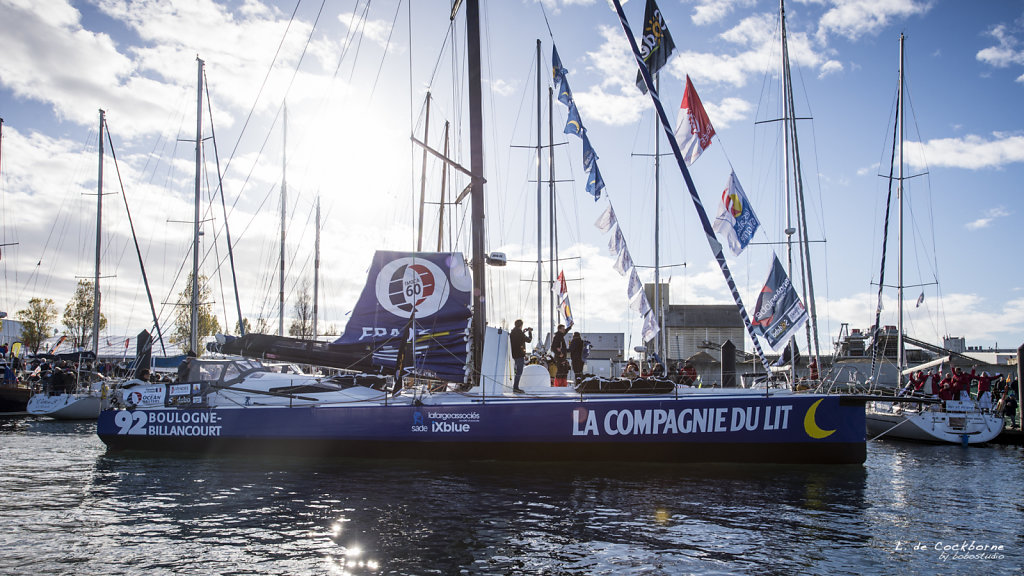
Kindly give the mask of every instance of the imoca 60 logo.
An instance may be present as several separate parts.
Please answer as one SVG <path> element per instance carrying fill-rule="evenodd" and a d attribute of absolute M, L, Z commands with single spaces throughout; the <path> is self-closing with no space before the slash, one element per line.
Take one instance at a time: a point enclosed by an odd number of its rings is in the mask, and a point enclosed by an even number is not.
<path fill-rule="evenodd" d="M 377 299 L 381 306 L 391 313 L 402 318 L 410 318 L 415 310 L 416 318 L 428 317 L 440 310 L 447 301 L 450 289 L 446 275 L 437 265 L 425 259 L 399 258 L 384 265 L 377 277 L 375 286 Z"/>

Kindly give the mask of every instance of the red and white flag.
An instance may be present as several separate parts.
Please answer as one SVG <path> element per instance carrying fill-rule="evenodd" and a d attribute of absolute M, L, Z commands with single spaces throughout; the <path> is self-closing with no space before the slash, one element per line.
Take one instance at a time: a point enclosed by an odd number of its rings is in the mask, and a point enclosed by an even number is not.
<path fill-rule="evenodd" d="M 711 145 L 712 139 L 715 135 L 715 131 L 694 87 L 687 74 L 685 90 L 674 134 L 677 142 L 681 148 L 687 167 L 691 166 L 705 149 Z"/>

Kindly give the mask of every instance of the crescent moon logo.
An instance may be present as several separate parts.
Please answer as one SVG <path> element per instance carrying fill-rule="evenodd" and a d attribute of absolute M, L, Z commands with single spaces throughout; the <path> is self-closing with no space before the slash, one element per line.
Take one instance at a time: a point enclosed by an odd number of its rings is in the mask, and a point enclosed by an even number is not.
<path fill-rule="evenodd" d="M 575 127 L 575 133 L 579 133 L 581 129 L 580 123 L 576 121 L 572 120 L 571 120 L 567 123 L 570 125 L 574 125 Z"/>
<path fill-rule="evenodd" d="M 806 433 L 811 437 L 817 439 L 822 439 L 828 437 L 836 431 L 834 430 L 824 430 L 817 425 L 815 421 L 815 417 L 816 411 L 823 399 L 819 399 L 811 405 L 804 417 L 804 425 Z"/>

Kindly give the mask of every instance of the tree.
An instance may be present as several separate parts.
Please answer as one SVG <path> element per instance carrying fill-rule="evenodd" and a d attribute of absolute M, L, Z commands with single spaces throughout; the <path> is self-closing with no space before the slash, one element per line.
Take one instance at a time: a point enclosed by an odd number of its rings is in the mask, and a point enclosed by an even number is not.
<path fill-rule="evenodd" d="M 28 308 L 17 312 L 18 319 L 23 323 L 22 338 L 26 347 L 37 353 L 43 342 L 53 331 L 53 324 L 56 320 L 58 312 L 53 299 L 32 298 L 28 304 Z"/>
<path fill-rule="evenodd" d="M 243 317 L 242 322 L 240 323 L 236 321 L 235 332 L 236 335 L 242 335 L 243 333 L 242 327 L 244 327 L 244 334 L 248 334 L 252 333 L 252 328 L 250 320 L 247 318 Z"/>
<path fill-rule="evenodd" d="M 313 338 L 312 313 L 312 300 L 309 293 L 309 284 L 308 280 L 303 280 L 299 290 L 293 309 L 295 316 L 289 328 L 289 335 L 302 339 L 308 340 Z"/>
<path fill-rule="evenodd" d="M 91 341 L 94 317 L 94 283 L 89 280 L 79 280 L 75 293 L 66 306 L 63 317 L 63 322 L 74 347 L 86 347 Z M 100 331 L 106 327 L 107 321 L 101 312 L 99 324 Z"/>
<path fill-rule="evenodd" d="M 177 303 L 177 310 L 174 323 L 174 327 L 169 339 L 171 343 L 182 346 L 186 350 L 190 349 L 191 321 L 192 273 L 188 275 L 186 286 L 179 295 Z M 197 340 L 201 342 L 203 338 L 220 332 L 219 322 L 212 310 L 212 304 L 209 300 L 210 294 L 210 288 L 207 284 L 207 278 L 203 275 L 199 275 L 198 321 L 198 336 Z M 194 351 L 197 355 L 201 355 L 202 349 Z"/>

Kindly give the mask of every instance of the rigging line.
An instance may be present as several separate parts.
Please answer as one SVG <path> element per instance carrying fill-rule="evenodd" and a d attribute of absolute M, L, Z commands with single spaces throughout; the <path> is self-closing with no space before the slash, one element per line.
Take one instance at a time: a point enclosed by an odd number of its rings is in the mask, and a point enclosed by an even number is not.
<path fill-rule="evenodd" d="M 874 343 L 881 329 L 880 320 L 882 305 L 882 295 L 884 279 L 889 222 L 892 199 L 893 172 L 895 168 L 895 160 L 900 118 L 904 112 L 897 104 L 897 110 L 894 118 L 893 129 L 893 141 L 890 162 L 890 170 L 888 180 L 888 190 L 883 230 L 882 251 L 879 283 L 874 328 L 872 334 L 872 357 L 871 378 L 875 378 L 875 371 L 877 356 L 877 347 Z M 898 356 L 903 351 L 897 351 Z"/>
<path fill-rule="evenodd" d="M 402 4 L 402 0 L 399 0 L 388 34 L 382 54 L 379 67 L 370 92 L 370 99 L 372 100 L 379 79 L 391 40 Z"/>
<path fill-rule="evenodd" d="M 231 163 L 237 152 L 243 136 L 251 120 L 274 67 L 280 55 L 290 28 L 295 19 L 298 10 L 303 0 L 297 0 L 296 3 L 274 55 L 251 107 L 239 133 L 225 168 L 225 174 L 230 168 Z"/>
<path fill-rule="evenodd" d="M 140 268 L 148 299 L 155 327 L 162 349 L 166 355 L 164 346 L 162 333 L 160 327 L 145 268 L 141 250 L 139 245 L 125 190 L 124 185 L 111 136 L 109 126 L 105 119 L 104 121 L 110 153 L 114 163 L 115 171 L 117 175 L 122 197 L 124 201 L 129 224 L 139 261 Z"/>
<path fill-rule="evenodd" d="M 346 26 L 347 30 L 347 34 L 342 46 L 342 50 L 339 56 L 332 78 L 332 80 L 337 79 L 341 66 L 348 51 L 351 46 L 351 41 L 355 33 L 355 26 L 353 25 L 356 19 L 359 4 L 358 0 L 353 5 L 352 13 Z M 366 12 L 364 8 L 364 18 Z"/>
<path fill-rule="evenodd" d="M 205 81 L 209 121 L 210 123 L 211 139 L 213 144 L 218 181 L 217 190 L 221 199 L 221 203 L 224 219 L 224 226 L 230 264 L 238 322 L 238 329 L 240 336 L 245 334 L 240 302 L 236 270 L 234 261 L 230 230 L 223 187 L 223 179 L 220 167 L 219 155 L 212 112 L 212 104 L 209 89 L 209 83 L 206 79 L 206 71 L 204 66 L 203 71 Z M 222 263 L 218 261 L 218 271 Z M 226 333 L 229 328 L 225 327 Z"/>
<path fill-rule="evenodd" d="M 352 62 L 352 68 L 350 69 L 348 81 L 351 83 L 354 75 L 361 48 L 362 41 L 365 36 L 365 30 L 369 8 L 372 0 L 368 0 L 365 6 L 360 22 L 358 35 L 355 48 L 355 53 Z"/>

